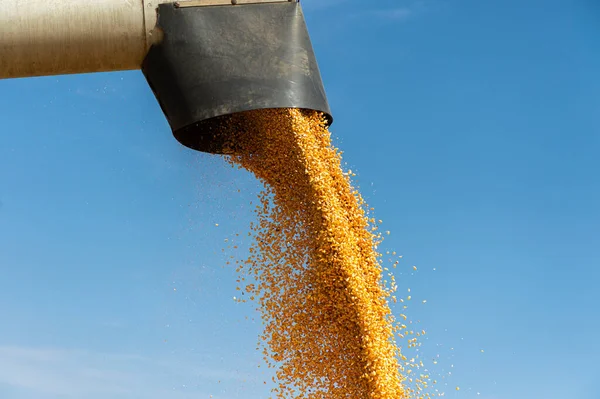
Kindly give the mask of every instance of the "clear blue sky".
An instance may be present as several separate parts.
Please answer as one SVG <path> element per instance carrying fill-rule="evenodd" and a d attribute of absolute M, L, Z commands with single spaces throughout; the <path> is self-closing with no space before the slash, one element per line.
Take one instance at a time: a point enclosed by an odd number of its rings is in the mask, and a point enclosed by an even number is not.
<path fill-rule="evenodd" d="M 448 398 L 517 399 L 598 399 L 600 345 L 600 3 L 594 0 L 463 0 L 381 1 L 306 0 L 303 4 L 335 118 L 334 135 L 364 194 L 391 233 L 384 246 L 404 255 L 398 279 L 400 292 L 412 288 L 411 317 L 429 332 L 421 350 L 425 360 L 440 356 L 433 370 Z M 252 217 L 249 205 L 259 187 L 247 172 L 231 170 L 219 157 L 193 152 L 178 145 L 140 72 L 0 81 L 0 397 L 4 399 L 109 399 L 266 398 L 269 386 L 254 345 L 261 327 L 251 306 L 234 303 L 235 273 L 225 266 L 224 240 L 246 232 Z M 240 257 L 248 243 L 240 241 Z"/>

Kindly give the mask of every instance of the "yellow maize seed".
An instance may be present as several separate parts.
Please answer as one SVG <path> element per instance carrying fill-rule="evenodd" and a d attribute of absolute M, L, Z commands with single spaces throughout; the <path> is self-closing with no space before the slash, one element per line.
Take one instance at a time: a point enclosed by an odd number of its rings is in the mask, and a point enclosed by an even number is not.
<path fill-rule="evenodd" d="M 225 146 L 228 161 L 253 173 L 264 185 L 256 211 L 258 221 L 252 224 L 250 235 L 254 240 L 249 251 L 249 259 L 238 262 L 238 270 L 256 280 L 256 285 L 247 285 L 244 290 L 259 303 L 264 326 L 260 346 L 269 367 L 276 368 L 272 393 L 278 398 L 345 398 L 400 399 L 411 397 L 426 397 L 404 386 L 403 368 L 398 359 L 403 357 L 394 341 L 394 331 L 407 326 L 394 324 L 387 300 L 390 291 L 382 280 L 382 267 L 377 247 L 382 240 L 360 194 L 351 185 L 352 170 L 345 174 L 341 167 L 341 152 L 334 148 L 323 116 L 315 112 L 292 109 L 272 109 L 235 114 L 223 127 L 227 132 Z M 427 384 L 418 379 L 416 391 Z M 409 341 L 409 347 L 417 346 L 415 338 Z"/>

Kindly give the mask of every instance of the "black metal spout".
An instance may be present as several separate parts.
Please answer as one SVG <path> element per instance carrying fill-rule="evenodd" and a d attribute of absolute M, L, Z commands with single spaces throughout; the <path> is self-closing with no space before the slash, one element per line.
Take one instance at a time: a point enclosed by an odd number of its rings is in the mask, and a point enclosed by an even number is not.
<path fill-rule="evenodd" d="M 175 138 L 184 146 L 204 152 L 221 153 L 225 138 L 219 128 L 229 115 L 250 110 L 277 108 L 298 108 L 323 112 L 332 122 L 331 113 L 301 8 L 298 2 L 288 2 L 224 6 L 211 6 L 179 7 L 173 4 L 160 4 L 158 11 L 158 25 L 164 34 L 163 41 L 152 46 L 143 63 L 142 70 L 172 128 Z"/>

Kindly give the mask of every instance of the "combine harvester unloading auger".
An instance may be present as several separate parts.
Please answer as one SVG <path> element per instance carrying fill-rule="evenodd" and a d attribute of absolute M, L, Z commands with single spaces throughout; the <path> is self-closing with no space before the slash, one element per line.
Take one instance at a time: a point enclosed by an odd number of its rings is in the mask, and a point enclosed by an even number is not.
<path fill-rule="evenodd" d="M 301 8 L 298 0 L 182 0 L 175 2 L 164 0 L 8 0 L 0 2 L 0 79 L 141 69 L 157 99 L 177 140 L 191 149 L 220 154 L 225 139 L 218 129 L 230 116 L 241 112 L 262 109 L 293 108 L 314 110 L 324 113 L 331 123 L 331 114 Z"/>
<path fill-rule="evenodd" d="M 401 322 L 394 317 L 388 299 L 395 301 L 396 282 L 383 266 L 377 247 L 383 238 L 369 209 L 342 167 L 341 153 L 333 146 L 328 126 L 333 121 L 299 1 L 271 0 L 61 0 L 0 0 L 0 79 L 67 74 L 141 69 L 180 144 L 195 150 L 220 154 L 231 164 L 253 173 L 264 185 L 256 209 L 257 220 L 248 232 L 251 242 L 247 259 L 234 261 L 244 287 L 236 287 L 257 303 L 264 327 L 259 347 L 269 368 L 276 368 L 271 392 L 275 398 L 338 399 L 356 398 L 385 399 L 429 398 L 429 375 L 420 358 L 403 355 L 395 337 L 406 340 L 406 349 L 418 347 L 417 338 L 426 332 L 411 330 L 404 314 Z"/>

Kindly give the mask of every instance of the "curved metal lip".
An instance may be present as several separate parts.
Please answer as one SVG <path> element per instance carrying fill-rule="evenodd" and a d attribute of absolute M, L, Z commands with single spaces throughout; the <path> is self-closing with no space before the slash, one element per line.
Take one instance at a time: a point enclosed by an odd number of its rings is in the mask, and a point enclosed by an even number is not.
<path fill-rule="evenodd" d="M 333 122 L 333 116 L 328 112 L 306 108 L 294 107 L 264 107 L 262 108 L 254 108 L 246 110 L 242 110 L 232 113 L 217 116 L 193 123 L 182 128 L 175 130 L 173 134 L 176 140 L 182 145 L 186 147 L 197 151 L 220 155 L 224 155 L 229 154 L 224 147 L 225 140 L 227 136 L 227 132 L 221 130 L 222 125 L 235 115 L 261 110 L 276 109 L 297 109 L 322 113 L 326 120 L 328 128 Z"/>

